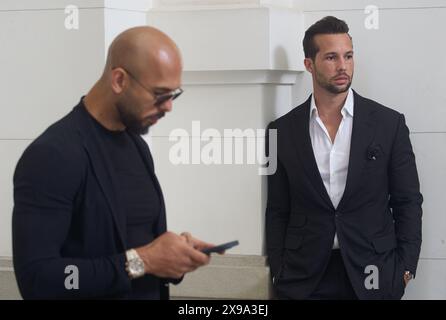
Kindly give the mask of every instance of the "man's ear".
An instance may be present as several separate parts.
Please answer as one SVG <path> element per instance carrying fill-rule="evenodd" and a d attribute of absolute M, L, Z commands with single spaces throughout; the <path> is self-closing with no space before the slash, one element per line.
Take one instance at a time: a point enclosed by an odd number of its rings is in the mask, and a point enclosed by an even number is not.
<path fill-rule="evenodd" d="M 123 90 L 127 84 L 126 81 L 125 72 L 120 68 L 116 68 L 111 71 L 111 87 L 114 93 L 116 94 L 120 94 Z"/>
<path fill-rule="evenodd" d="M 313 74 L 313 62 L 311 58 L 305 58 L 304 60 L 304 64 L 306 69 L 309 73 Z"/>

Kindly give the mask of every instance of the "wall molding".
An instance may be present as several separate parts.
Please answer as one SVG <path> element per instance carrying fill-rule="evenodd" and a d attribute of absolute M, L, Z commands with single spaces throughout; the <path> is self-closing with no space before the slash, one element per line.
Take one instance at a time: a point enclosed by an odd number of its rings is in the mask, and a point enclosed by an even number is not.
<path fill-rule="evenodd" d="M 178 10 L 196 10 L 219 9 L 234 9 L 251 8 L 268 7 L 289 8 L 293 8 L 294 4 L 294 0 L 153 0 L 153 9 L 161 11 Z"/>
<path fill-rule="evenodd" d="M 22 299 L 18 289 L 14 273 L 12 259 L 11 257 L 0 257 L 0 300 L 18 300 Z"/>
<path fill-rule="evenodd" d="M 9 0 L 2 0 L 0 3 L 0 11 L 33 11 L 40 10 L 38 11 L 53 10 L 65 10 L 66 7 L 70 5 L 74 5 L 81 9 L 113 9 L 129 11 L 133 11 L 146 12 L 152 8 L 152 0 L 124 0 L 126 1 L 118 0 L 29 0 L 25 1 Z"/>
<path fill-rule="evenodd" d="M 211 262 L 208 266 L 201 268 L 194 272 L 186 275 L 182 283 L 178 285 L 171 285 L 171 299 L 269 299 L 271 290 L 270 284 L 269 269 L 266 264 L 266 257 L 262 256 L 248 255 L 233 255 L 227 254 L 223 256 L 213 255 Z M 0 257 L 0 300 L 16 300 L 21 298 L 15 279 L 11 257 Z"/>
<path fill-rule="evenodd" d="M 211 70 L 207 71 L 183 71 L 183 85 L 210 85 L 257 84 L 293 85 L 295 84 L 297 75 L 303 71 L 281 70 Z"/>

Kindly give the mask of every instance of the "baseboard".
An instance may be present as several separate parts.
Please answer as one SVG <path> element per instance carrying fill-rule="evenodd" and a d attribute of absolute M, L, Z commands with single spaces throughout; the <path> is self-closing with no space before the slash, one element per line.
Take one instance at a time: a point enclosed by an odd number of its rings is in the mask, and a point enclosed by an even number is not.
<path fill-rule="evenodd" d="M 22 299 L 18 289 L 16 281 L 12 264 L 12 259 L 9 257 L 0 257 L 0 300 L 18 300 Z"/>
<path fill-rule="evenodd" d="M 223 256 L 214 255 L 208 266 L 199 269 L 192 273 L 187 274 L 182 282 L 178 285 L 171 285 L 170 292 L 172 299 L 261 299 L 263 300 L 271 298 L 271 287 L 269 273 L 269 269 L 266 264 L 266 258 L 262 256 L 238 255 L 231 255 L 227 254 Z M 11 257 L 0 257 L 0 300 L 15 300 L 21 298 L 16 282 Z"/>
<path fill-rule="evenodd" d="M 172 299 L 258 299 L 265 300 L 271 298 L 271 286 L 269 273 L 269 269 L 266 264 L 266 258 L 262 256 L 232 255 L 227 255 L 221 256 L 215 255 L 208 266 L 199 269 L 192 273 L 186 275 L 183 281 L 178 285 L 170 285 L 170 292 Z"/>

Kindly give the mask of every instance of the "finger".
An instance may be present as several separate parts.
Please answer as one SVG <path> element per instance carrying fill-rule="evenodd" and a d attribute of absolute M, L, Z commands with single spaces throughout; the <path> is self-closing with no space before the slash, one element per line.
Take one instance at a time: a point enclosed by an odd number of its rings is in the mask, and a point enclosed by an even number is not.
<path fill-rule="evenodd" d="M 202 265 L 196 263 L 196 262 L 189 258 L 188 258 L 180 265 L 178 265 L 178 271 L 182 273 L 183 274 L 191 272 L 195 270 Z"/>
<path fill-rule="evenodd" d="M 207 255 L 198 250 L 194 249 L 193 247 L 186 244 L 183 241 L 178 248 L 176 260 L 179 266 L 193 267 L 196 268 L 204 265 L 209 263 L 210 259 Z"/>
<path fill-rule="evenodd" d="M 194 251 L 190 253 L 190 258 L 192 261 L 197 267 L 202 266 L 208 264 L 210 260 L 210 256 L 201 252 L 202 251 L 195 250 Z"/>
<path fill-rule="evenodd" d="M 194 244 L 194 248 L 201 251 L 202 250 L 207 248 L 211 248 L 215 246 L 215 244 L 208 243 L 198 239 L 194 238 L 193 237 Z"/>
<path fill-rule="evenodd" d="M 193 242 L 194 243 L 192 235 L 188 232 L 183 232 L 179 235 L 181 236 L 187 241 L 185 242 L 193 246 Z"/>

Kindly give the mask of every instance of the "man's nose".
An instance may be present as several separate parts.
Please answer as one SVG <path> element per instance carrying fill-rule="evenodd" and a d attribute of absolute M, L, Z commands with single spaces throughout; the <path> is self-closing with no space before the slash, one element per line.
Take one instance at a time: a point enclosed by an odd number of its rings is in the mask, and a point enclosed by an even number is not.
<path fill-rule="evenodd" d="M 173 103 L 173 99 L 169 99 L 160 106 L 162 111 L 167 112 L 168 112 L 172 111 Z"/>
<path fill-rule="evenodd" d="M 346 70 L 346 61 L 342 56 L 339 60 L 338 58 L 338 70 Z"/>

